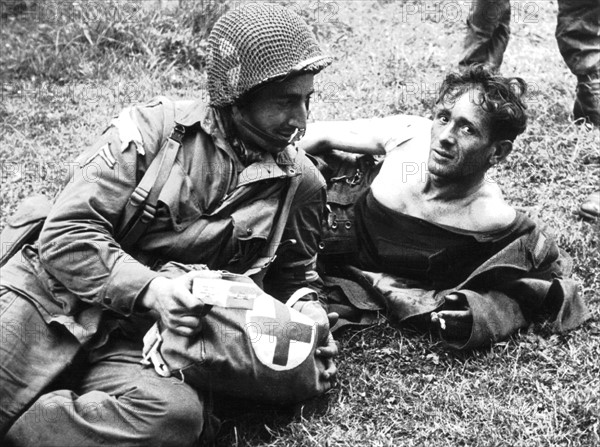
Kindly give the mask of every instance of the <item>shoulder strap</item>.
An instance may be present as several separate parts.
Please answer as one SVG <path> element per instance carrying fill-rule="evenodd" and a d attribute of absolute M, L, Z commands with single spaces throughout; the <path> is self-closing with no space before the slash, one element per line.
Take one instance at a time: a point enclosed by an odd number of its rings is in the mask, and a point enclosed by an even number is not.
<path fill-rule="evenodd" d="M 146 229 L 155 217 L 158 199 L 159 195 L 167 180 L 177 157 L 185 131 L 185 127 L 176 123 L 169 136 L 164 142 L 144 175 L 130 197 L 124 211 L 123 223 L 117 237 L 122 247 L 126 250 L 132 247 L 144 233 Z M 165 128 L 175 122 L 175 108 L 170 106 L 170 118 L 164 117 Z M 162 130 L 166 135 L 166 129 Z"/>
<path fill-rule="evenodd" d="M 279 246 L 289 215 L 295 194 L 301 181 L 301 175 L 295 175 L 289 179 L 289 184 L 287 190 L 286 195 L 276 222 L 270 240 L 268 241 L 266 253 L 257 260 L 250 269 L 249 268 L 243 275 L 251 276 L 260 272 L 264 272 L 266 267 L 275 259 L 277 250 Z"/>

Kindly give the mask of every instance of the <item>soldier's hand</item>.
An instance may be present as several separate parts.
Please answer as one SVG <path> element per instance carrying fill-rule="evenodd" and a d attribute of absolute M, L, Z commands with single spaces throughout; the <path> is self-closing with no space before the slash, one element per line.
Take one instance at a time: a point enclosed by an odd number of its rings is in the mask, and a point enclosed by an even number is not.
<path fill-rule="evenodd" d="M 468 339 L 471 333 L 473 322 L 473 317 L 472 312 L 464 295 L 453 293 L 446 296 L 444 305 L 441 311 L 431 313 L 431 323 L 436 327 L 443 338 L 450 340 L 463 340 Z"/>
<path fill-rule="evenodd" d="M 321 369 L 320 372 L 320 376 L 323 381 L 328 383 L 328 387 L 334 386 L 337 378 L 337 368 L 334 362 L 335 357 L 337 357 L 339 353 L 339 348 L 331 333 L 329 332 L 325 343 L 317 348 L 315 354 L 320 362 Z M 334 312 L 327 314 L 328 323 L 329 327 L 333 327 L 339 319 L 339 315 Z"/>
<path fill-rule="evenodd" d="M 201 327 L 201 314 L 203 307 L 203 303 L 191 293 L 193 278 L 200 276 L 205 276 L 205 272 L 189 272 L 175 279 L 171 279 L 164 277 L 158 277 L 151 281 L 141 299 L 142 306 L 155 311 L 160 317 L 162 323 L 165 327 L 182 336 L 189 336 L 198 331 Z"/>
<path fill-rule="evenodd" d="M 332 387 L 335 383 L 337 378 L 337 368 L 334 362 L 334 358 L 339 354 L 339 348 L 330 332 L 325 344 L 317 348 L 315 355 L 319 369 L 320 378 L 325 384 L 325 388 L 328 389 Z"/>
<path fill-rule="evenodd" d="M 337 368 L 334 362 L 334 358 L 338 355 L 339 351 L 338 347 L 329 329 L 336 323 L 339 317 L 337 313 L 326 313 L 321 304 L 317 301 L 300 301 L 293 305 L 293 308 L 310 317 L 317 325 L 317 338 L 319 345 L 315 352 L 316 362 L 318 366 L 320 378 L 322 380 L 325 391 L 332 387 L 336 380 L 337 374 Z"/>

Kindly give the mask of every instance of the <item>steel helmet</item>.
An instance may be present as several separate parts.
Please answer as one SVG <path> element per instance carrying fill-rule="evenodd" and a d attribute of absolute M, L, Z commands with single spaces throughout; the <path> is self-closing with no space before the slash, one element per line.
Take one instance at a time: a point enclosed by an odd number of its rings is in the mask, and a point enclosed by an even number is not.
<path fill-rule="evenodd" d="M 211 105 L 220 107 L 232 104 L 248 91 L 261 84 L 296 73 L 317 73 L 331 63 L 332 59 L 323 53 L 309 27 L 296 13 L 276 4 L 253 3 L 243 4 L 221 17 L 214 26 L 209 37 L 207 62 L 208 84 Z"/>

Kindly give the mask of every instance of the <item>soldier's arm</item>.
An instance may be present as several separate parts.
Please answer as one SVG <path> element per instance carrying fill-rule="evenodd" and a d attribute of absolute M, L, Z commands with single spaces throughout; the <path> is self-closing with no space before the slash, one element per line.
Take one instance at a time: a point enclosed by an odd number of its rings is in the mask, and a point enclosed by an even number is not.
<path fill-rule="evenodd" d="M 164 112 L 156 105 L 135 109 L 125 110 L 74 167 L 70 180 L 56 201 L 40 235 L 40 259 L 45 269 L 70 292 L 82 300 L 124 315 L 129 315 L 138 309 L 154 309 L 167 326 L 184 335 L 189 335 L 198 324 L 197 319 L 188 318 L 183 310 L 188 310 L 198 304 L 189 291 L 190 278 L 167 279 L 144 265 L 124 251 L 116 237 L 124 209 L 137 183 L 140 169 L 147 168 L 160 146 Z"/>
<path fill-rule="evenodd" d="M 40 259 L 45 269 L 67 289 L 81 300 L 107 308 L 124 315 L 132 313 L 136 297 L 156 275 L 156 274 L 123 251 L 115 236 L 123 210 L 136 185 L 136 177 L 140 162 L 139 146 L 132 142 L 124 141 L 122 129 L 113 124 L 74 166 L 71 178 L 57 199 L 39 237 Z"/>

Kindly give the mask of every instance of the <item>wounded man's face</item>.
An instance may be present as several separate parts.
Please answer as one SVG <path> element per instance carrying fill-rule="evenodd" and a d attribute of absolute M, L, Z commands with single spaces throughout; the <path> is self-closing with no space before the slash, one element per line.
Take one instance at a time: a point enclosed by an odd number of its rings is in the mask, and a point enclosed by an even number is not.
<path fill-rule="evenodd" d="M 473 101 L 473 97 L 479 98 L 480 92 L 470 90 L 452 100 L 448 99 L 438 104 L 435 110 L 431 133 L 431 143 L 427 169 L 433 174 L 438 176 L 457 179 L 479 173 L 483 173 L 490 167 L 490 158 L 494 152 L 491 140 L 488 114 L 481 107 L 478 100 Z"/>

